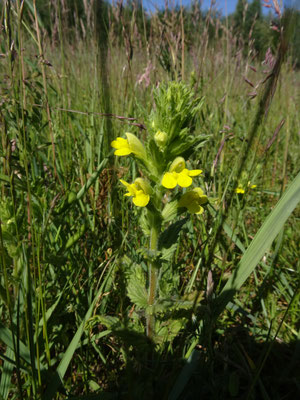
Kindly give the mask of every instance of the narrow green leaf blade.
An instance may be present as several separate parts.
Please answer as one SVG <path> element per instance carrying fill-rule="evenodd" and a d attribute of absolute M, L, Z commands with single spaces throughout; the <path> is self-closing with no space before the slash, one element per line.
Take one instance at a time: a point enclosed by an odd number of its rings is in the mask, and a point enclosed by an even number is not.
<path fill-rule="evenodd" d="M 43 397 L 44 400 L 50 400 L 54 398 L 59 387 L 59 386 L 63 384 L 63 378 L 71 361 L 80 341 L 85 328 L 85 324 L 91 316 L 94 309 L 95 305 L 99 298 L 107 281 L 110 276 L 112 272 L 114 267 L 114 262 L 110 267 L 106 278 L 101 286 L 98 291 L 93 301 L 85 315 L 81 323 L 69 345 L 64 354 L 55 372 L 55 373 L 47 387 L 45 393 Z"/>
<path fill-rule="evenodd" d="M 3 366 L 3 367 L 0 384 L 0 396 L 1 400 L 7 400 L 9 394 L 9 390 L 11 386 L 11 381 L 13 373 L 14 365 L 6 360 L 5 359 Z M 9 347 L 8 346 L 6 352 L 5 356 L 11 359 L 14 360 L 14 354 L 13 350 Z"/>
<path fill-rule="evenodd" d="M 193 374 L 197 367 L 199 362 L 199 352 L 195 350 L 194 350 L 191 355 L 187 361 L 180 374 L 169 395 L 168 400 L 177 400 Z"/>

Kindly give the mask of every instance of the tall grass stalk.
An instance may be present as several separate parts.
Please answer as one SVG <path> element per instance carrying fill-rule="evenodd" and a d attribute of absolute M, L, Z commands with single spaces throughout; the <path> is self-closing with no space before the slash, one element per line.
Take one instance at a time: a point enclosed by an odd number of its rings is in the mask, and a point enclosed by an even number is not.
<path fill-rule="evenodd" d="M 53 167 L 56 178 L 60 179 L 59 178 L 57 173 L 56 164 L 55 146 L 54 139 L 50 109 L 48 99 L 47 77 L 46 76 L 45 61 L 43 49 L 40 32 L 38 17 L 37 15 L 36 0 L 33 0 L 34 13 L 35 23 L 35 27 L 37 38 L 38 47 L 39 53 L 39 59 L 41 67 L 43 81 L 44 97 L 47 114 L 49 130 L 52 147 L 52 155 Z"/>

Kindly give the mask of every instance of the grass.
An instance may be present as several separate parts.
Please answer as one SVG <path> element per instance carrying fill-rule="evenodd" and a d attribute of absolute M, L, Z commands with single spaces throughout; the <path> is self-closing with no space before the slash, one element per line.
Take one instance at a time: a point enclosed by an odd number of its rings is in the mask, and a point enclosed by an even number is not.
<path fill-rule="evenodd" d="M 1 250 L 0 305 L 1 310 L 0 333 L 0 399 L 148 398 L 177 399 L 202 398 L 295 399 L 300 392 L 299 371 L 299 244 L 300 239 L 298 154 L 300 125 L 299 114 L 299 73 L 288 58 L 282 63 L 274 96 L 269 95 L 276 76 L 264 81 L 273 66 L 254 59 L 240 57 L 230 31 L 216 42 L 208 43 L 205 35 L 192 45 L 176 51 L 176 40 L 183 37 L 180 23 L 174 38 L 167 29 L 164 44 L 174 57 L 170 69 L 161 66 L 159 20 L 153 20 L 153 33 L 148 49 L 129 31 L 129 37 L 134 45 L 132 58 L 128 48 L 118 44 L 112 30 L 108 32 L 106 73 L 101 60 L 101 51 L 91 31 L 70 43 L 58 31 L 59 41 L 47 36 L 32 7 L 32 21 L 22 19 L 20 5 L 7 2 L 12 8 L 0 16 L 7 26 L 1 48 L 1 100 L 0 104 L 1 160 L 0 246 Z M 129 130 L 144 140 L 150 134 L 143 127 L 154 105 L 153 94 L 156 85 L 181 77 L 203 100 L 203 106 L 195 117 L 194 135 L 208 135 L 206 143 L 190 158 L 192 167 L 204 169 L 201 185 L 212 200 L 202 216 L 190 216 L 179 236 L 178 246 L 169 265 L 172 276 L 170 282 L 182 297 L 196 292 L 200 308 L 189 308 L 187 321 L 173 341 L 167 341 L 159 350 L 140 333 L 127 329 L 118 332 L 108 326 L 108 319 L 117 317 L 126 327 L 135 311 L 135 306 L 127 294 L 128 275 L 132 262 L 146 269 L 146 262 L 142 250 L 148 245 L 141 233 L 139 213 L 123 195 L 118 179 L 133 180 L 138 174 L 138 163 L 113 157 L 109 142 Z M 247 185 L 248 180 L 257 187 L 240 196 L 233 192 L 238 182 Z M 150 84 L 137 82 L 150 62 L 152 67 L 149 77 Z M 264 108 L 272 97 L 266 118 Z"/>

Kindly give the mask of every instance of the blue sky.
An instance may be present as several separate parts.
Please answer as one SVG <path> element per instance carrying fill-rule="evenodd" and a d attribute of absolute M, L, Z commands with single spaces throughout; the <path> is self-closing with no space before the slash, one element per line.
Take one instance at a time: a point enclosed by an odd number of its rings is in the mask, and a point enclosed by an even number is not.
<path fill-rule="evenodd" d="M 237 2 L 237 0 L 216 0 L 216 5 L 217 9 L 221 11 L 223 15 L 234 13 Z M 155 9 L 155 4 L 159 8 L 163 8 L 165 4 L 165 0 L 143 0 L 143 4 L 146 9 L 153 12 Z M 292 5 L 298 9 L 300 8 L 300 0 L 277 0 L 280 5 L 282 1 L 284 5 Z M 202 0 L 202 10 L 206 10 L 210 8 L 211 0 Z M 184 6 L 191 4 L 191 0 L 181 0 Z M 180 4 L 180 0 L 167 0 L 171 5 L 175 3 Z M 267 14 L 269 10 L 263 7 L 263 12 L 264 10 Z M 249 3 L 252 0 L 248 0 Z"/>
<path fill-rule="evenodd" d="M 236 6 L 237 0 L 216 0 L 216 5 L 219 10 L 221 10 L 224 15 L 226 14 L 226 7 L 227 9 L 227 13 L 229 14 L 233 12 L 234 12 Z M 155 10 L 155 5 L 159 7 L 159 8 L 163 8 L 165 4 L 165 0 L 143 0 L 143 4 L 145 8 L 151 11 Z M 202 10 L 206 10 L 210 8 L 211 0 L 202 0 Z M 191 0 L 182 0 L 182 4 L 185 6 L 191 4 Z M 180 5 L 180 0 L 168 0 L 170 5 L 174 2 L 175 2 Z"/>

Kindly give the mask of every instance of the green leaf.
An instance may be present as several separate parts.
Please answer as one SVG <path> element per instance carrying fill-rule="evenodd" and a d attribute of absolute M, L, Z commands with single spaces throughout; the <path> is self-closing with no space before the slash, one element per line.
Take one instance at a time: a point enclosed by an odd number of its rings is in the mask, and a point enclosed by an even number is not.
<path fill-rule="evenodd" d="M 144 280 L 139 276 L 135 274 L 132 274 L 129 281 L 128 286 L 128 293 L 127 291 L 128 296 L 133 303 L 139 308 L 144 309 L 147 307 L 148 303 L 148 298 L 147 291 L 146 289 Z"/>
<path fill-rule="evenodd" d="M 64 250 L 68 250 L 71 247 L 82 237 L 86 230 L 86 225 L 83 224 L 75 234 L 69 238 L 65 246 Z"/>
<path fill-rule="evenodd" d="M 11 330 L 6 327 L 1 323 L 0 324 L 0 340 L 10 348 L 10 349 L 14 350 L 13 338 Z M 30 364 L 30 352 L 26 345 L 21 341 L 19 339 L 19 352 L 20 358 L 21 358 L 28 364 Z"/>
<path fill-rule="evenodd" d="M 198 290 L 183 296 L 174 296 L 166 298 L 162 298 L 158 299 L 152 307 L 155 312 L 163 312 L 161 313 L 183 310 L 191 310 L 195 304 L 195 300 L 198 305 L 204 296 L 204 293 L 198 293 Z"/>
<path fill-rule="evenodd" d="M 170 262 L 172 259 L 175 252 L 177 248 L 177 243 L 174 243 L 172 246 L 166 249 L 162 249 L 160 260 L 166 262 Z"/>
<path fill-rule="evenodd" d="M 162 323 L 158 320 L 156 320 L 156 329 L 155 327 L 156 334 L 154 340 L 157 344 L 162 344 L 166 342 L 169 342 L 177 336 L 179 332 L 184 326 L 186 322 L 186 319 L 182 318 L 180 319 L 173 319 L 175 320 L 170 319 Z"/>
<path fill-rule="evenodd" d="M 167 249 L 177 242 L 179 235 L 180 232 L 182 228 L 189 219 L 188 217 L 185 218 L 180 220 L 172 224 L 163 232 L 162 233 L 159 238 L 159 242 L 158 247 L 160 251 L 163 247 Z"/>
<path fill-rule="evenodd" d="M 162 212 L 162 216 L 165 222 L 171 221 L 173 219 L 178 215 L 178 201 L 176 200 L 174 201 L 168 202 L 165 206 Z"/>
<path fill-rule="evenodd" d="M 95 320 L 99 325 L 99 323 L 104 325 L 111 330 L 121 329 L 122 327 L 121 323 L 119 318 L 117 317 L 102 315 L 97 315 L 88 322 L 91 323 Z"/>

